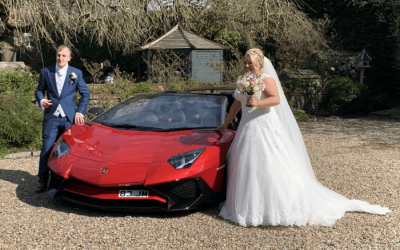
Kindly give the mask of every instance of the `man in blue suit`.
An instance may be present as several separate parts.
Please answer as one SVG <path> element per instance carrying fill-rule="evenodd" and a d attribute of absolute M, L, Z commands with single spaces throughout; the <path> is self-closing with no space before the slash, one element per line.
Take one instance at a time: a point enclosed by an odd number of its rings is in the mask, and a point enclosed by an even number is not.
<path fill-rule="evenodd" d="M 43 145 L 40 156 L 39 169 L 39 183 L 35 192 L 40 193 L 46 190 L 49 177 L 49 170 L 47 163 L 52 147 L 61 134 L 74 123 L 80 125 L 84 124 L 84 116 L 90 97 L 90 93 L 83 78 L 82 72 L 78 69 L 69 66 L 68 63 L 71 59 L 71 48 L 67 45 L 58 46 L 56 58 L 57 62 L 55 65 L 42 69 L 38 85 L 35 96 L 41 108 L 45 109 L 43 123 L 43 128 L 42 135 Z M 75 97 L 78 90 L 81 96 L 78 106 L 76 106 Z M 47 91 L 47 100 L 44 96 Z"/>

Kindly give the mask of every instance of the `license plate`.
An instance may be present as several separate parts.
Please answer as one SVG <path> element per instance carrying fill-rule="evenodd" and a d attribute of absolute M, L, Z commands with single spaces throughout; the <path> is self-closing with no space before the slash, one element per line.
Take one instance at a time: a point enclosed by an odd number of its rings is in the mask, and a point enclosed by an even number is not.
<path fill-rule="evenodd" d="M 134 197 L 148 197 L 149 195 L 149 191 L 147 190 L 120 190 L 119 193 L 119 197 L 127 198 Z"/>

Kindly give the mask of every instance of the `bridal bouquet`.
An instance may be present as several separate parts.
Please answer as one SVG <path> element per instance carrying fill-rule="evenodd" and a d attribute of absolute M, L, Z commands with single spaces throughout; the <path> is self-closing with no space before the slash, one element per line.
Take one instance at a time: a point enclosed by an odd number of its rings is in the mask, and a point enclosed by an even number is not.
<path fill-rule="evenodd" d="M 237 89 L 240 93 L 244 92 L 248 98 L 252 96 L 259 91 L 263 91 L 262 81 L 259 79 L 254 75 L 250 73 L 247 73 L 238 79 L 237 84 Z M 246 105 L 247 107 L 251 107 L 250 105 Z"/>

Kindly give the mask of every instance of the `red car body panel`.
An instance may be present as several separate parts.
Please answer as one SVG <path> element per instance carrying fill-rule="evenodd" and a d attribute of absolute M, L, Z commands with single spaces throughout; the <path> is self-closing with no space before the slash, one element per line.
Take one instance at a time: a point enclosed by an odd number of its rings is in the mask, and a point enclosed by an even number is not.
<path fill-rule="evenodd" d="M 234 136 L 234 132 L 226 129 L 223 134 L 210 130 L 187 130 L 172 132 L 162 132 L 123 130 L 109 127 L 94 123 L 88 122 L 83 126 L 73 125 L 62 135 L 70 147 L 69 153 L 56 159 L 50 157 L 48 165 L 52 171 L 65 178 L 72 178 L 97 187 L 114 187 L 143 185 L 151 185 L 190 178 L 202 178 L 215 193 L 222 190 L 223 175 L 224 169 L 217 169 L 225 164 L 225 157 Z M 200 148 L 206 148 L 189 169 L 176 169 L 167 162 L 169 158 L 178 154 Z M 73 192 L 93 196 L 106 199 L 110 194 L 100 192 L 96 193 L 95 189 L 88 189 L 84 192 L 77 192 L 77 188 L 67 187 Z M 104 168 L 108 169 L 106 174 L 100 173 Z"/>
<path fill-rule="evenodd" d="M 50 170 L 49 194 L 55 197 L 60 197 L 79 204 L 104 209 L 158 211 L 178 211 L 192 209 L 224 198 L 226 183 L 226 172 L 225 163 L 227 154 L 235 135 L 235 131 L 226 129 L 223 133 L 216 132 L 214 127 L 224 122 L 224 117 L 234 99 L 230 93 L 222 93 L 218 95 L 174 93 L 149 94 L 150 102 L 147 96 L 142 100 L 140 96 L 130 98 L 98 116 L 82 125 L 73 125 L 61 135 L 50 155 L 48 163 Z M 172 158 L 175 164 L 189 164 L 187 168 L 177 169 L 167 161 Z M 126 119 L 127 123 L 112 123 L 113 118 L 122 121 Z M 240 115 L 231 128 L 235 130 L 240 120 Z M 186 127 L 205 127 L 200 129 Z M 136 122 L 130 123 L 129 118 Z M 178 119 L 171 124 L 172 119 Z"/>

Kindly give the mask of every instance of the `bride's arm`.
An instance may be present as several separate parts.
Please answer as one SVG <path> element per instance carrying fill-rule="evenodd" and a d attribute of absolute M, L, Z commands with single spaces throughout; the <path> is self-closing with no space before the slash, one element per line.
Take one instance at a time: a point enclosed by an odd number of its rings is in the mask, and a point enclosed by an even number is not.
<path fill-rule="evenodd" d="M 241 103 L 237 100 L 235 98 L 235 100 L 231 107 L 227 117 L 225 120 L 224 124 L 217 128 L 216 130 L 223 132 L 227 127 L 233 120 L 236 116 L 239 111 L 240 111 L 241 107 Z"/>
<path fill-rule="evenodd" d="M 275 80 L 271 77 L 264 77 L 263 82 L 265 87 L 264 90 L 264 94 L 268 97 L 265 99 L 261 100 L 257 100 L 253 97 L 249 97 L 247 101 L 248 104 L 254 107 L 263 107 L 263 108 L 275 106 L 279 104 L 280 102 L 280 98 L 278 88 L 277 88 Z"/>

